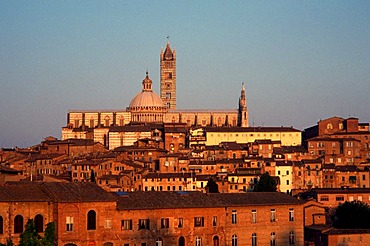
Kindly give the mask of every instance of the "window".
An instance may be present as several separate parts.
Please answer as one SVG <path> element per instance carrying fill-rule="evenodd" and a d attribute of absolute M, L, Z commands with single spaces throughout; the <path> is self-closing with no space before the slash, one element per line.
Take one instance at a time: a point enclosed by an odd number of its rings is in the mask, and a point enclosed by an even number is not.
<path fill-rule="evenodd" d="M 163 241 L 162 238 L 157 238 L 156 241 L 156 246 L 162 246 L 163 245 Z"/>
<path fill-rule="evenodd" d="M 232 238 L 232 246 L 237 246 L 237 235 L 233 235 Z"/>
<path fill-rule="evenodd" d="M 256 233 L 253 233 L 252 236 L 252 246 L 257 246 L 257 237 Z"/>
<path fill-rule="evenodd" d="M 23 217 L 21 215 L 17 215 L 16 217 L 15 215 L 14 222 L 14 233 L 23 233 L 24 227 Z"/>
<path fill-rule="evenodd" d="M 294 221 L 294 210 L 295 209 L 291 208 L 289 210 L 289 221 Z"/>
<path fill-rule="evenodd" d="M 204 227 L 204 217 L 194 217 L 194 227 Z"/>
<path fill-rule="evenodd" d="M 336 201 L 344 201 L 344 197 L 342 196 L 337 196 L 336 199 Z"/>
<path fill-rule="evenodd" d="M 270 212 L 270 220 L 271 222 L 275 222 L 276 220 L 276 210 L 275 209 L 271 209 Z"/>
<path fill-rule="evenodd" d="M 236 210 L 232 210 L 232 224 L 236 224 L 237 222 L 237 211 Z"/>
<path fill-rule="evenodd" d="M 106 219 L 105 222 L 105 226 L 104 224 L 105 228 L 112 228 L 112 220 L 110 219 Z"/>
<path fill-rule="evenodd" d="M 272 232 L 270 236 L 270 246 L 276 246 L 276 236 L 275 232 Z"/>
<path fill-rule="evenodd" d="M 121 230 L 132 230 L 132 220 L 121 220 Z"/>
<path fill-rule="evenodd" d="M 196 237 L 196 246 L 201 246 L 202 244 L 201 245 L 202 241 L 200 237 Z"/>
<path fill-rule="evenodd" d="M 71 216 L 67 216 L 66 219 L 66 231 L 73 231 L 74 229 L 74 225 L 73 227 L 74 223 L 74 218 Z"/>
<path fill-rule="evenodd" d="M 94 210 L 90 210 L 88 213 L 87 218 L 87 230 L 95 230 L 96 228 L 96 212 Z"/>
<path fill-rule="evenodd" d="M 212 223 L 212 224 L 215 228 L 217 225 L 217 216 L 213 216 Z"/>
<path fill-rule="evenodd" d="M 257 223 L 257 211 L 256 210 L 252 210 L 252 223 Z"/>
<path fill-rule="evenodd" d="M 295 238 L 294 233 L 292 230 L 289 234 L 289 245 L 294 245 L 295 241 Z"/>
<path fill-rule="evenodd" d="M 327 196 L 321 196 L 320 199 L 320 201 L 329 201 L 329 197 Z"/>
<path fill-rule="evenodd" d="M 148 219 L 139 219 L 138 229 L 140 230 L 145 229 L 149 230 L 150 228 L 150 220 Z"/>
<path fill-rule="evenodd" d="M 169 218 L 162 218 L 161 221 L 161 228 L 169 228 Z"/>
<path fill-rule="evenodd" d="M 3 234 L 3 218 L 4 217 L 0 216 L 0 234 Z"/>
<path fill-rule="evenodd" d="M 34 220 L 35 228 L 37 233 L 43 232 L 43 227 L 44 225 L 43 216 L 39 214 L 35 216 Z"/>
<path fill-rule="evenodd" d="M 178 227 L 181 228 L 183 227 L 183 218 L 179 218 L 178 221 Z"/>

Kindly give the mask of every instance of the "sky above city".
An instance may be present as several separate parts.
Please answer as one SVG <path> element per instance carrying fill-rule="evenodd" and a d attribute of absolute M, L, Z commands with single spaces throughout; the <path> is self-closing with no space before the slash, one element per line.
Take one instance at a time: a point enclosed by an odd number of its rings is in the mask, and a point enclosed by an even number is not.
<path fill-rule="evenodd" d="M 47 136 L 61 137 L 61 128 L 66 125 L 68 109 L 98 110 L 105 109 L 125 110 L 134 96 L 141 91 L 141 83 L 147 70 L 153 82 L 154 91 L 159 92 L 159 54 L 169 38 L 172 48 L 176 49 L 177 59 L 177 109 L 237 109 L 242 81 L 245 84 L 250 126 L 290 126 L 302 130 L 316 124 L 319 120 L 334 116 L 359 118 L 360 122 L 370 122 L 370 1 L 351 0 L 305 1 L 113 1 L 28 1 L 2 0 L 0 6 L 0 147 L 25 147 L 40 143 Z"/>

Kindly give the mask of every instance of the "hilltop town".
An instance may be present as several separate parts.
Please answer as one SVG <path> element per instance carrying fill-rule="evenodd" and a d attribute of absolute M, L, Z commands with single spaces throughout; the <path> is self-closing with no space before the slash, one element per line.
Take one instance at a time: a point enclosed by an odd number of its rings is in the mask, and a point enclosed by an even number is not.
<path fill-rule="evenodd" d="M 56 222 L 57 245 L 122 245 L 126 246 L 173 245 L 254 245 L 339 245 L 368 245 L 370 241 L 370 230 L 356 229 L 340 230 L 331 226 L 329 216 L 333 209 L 346 201 L 359 201 L 370 204 L 370 138 L 369 123 L 364 123 L 353 117 L 345 118 L 334 116 L 312 123 L 312 127 L 300 130 L 290 126 L 250 126 L 247 103 L 247 91 L 243 82 L 237 101 L 238 109 L 178 109 L 176 83 L 176 52 L 168 43 L 160 53 L 160 94 L 156 94 L 152 88 L 153 82 L 147 71 L 142 83 L 142 90 L 135 96 L 125 110 L 68 110 L 66 125 L 61 128 L 62 139 L 47 137 L 39 144 L 25 148 L 4 148 L 0 150 L 0 243 L 6 243 L 9 238 L 17 243 L 28 219 L 34 219 L 38 233 L 43 233 L 48 222 Z M 261 176 L 267 173 L 276 185 L 276 192 L 255 192 Z M 211 192 L 210 183 L 216 184 L 217 192 Z"/>

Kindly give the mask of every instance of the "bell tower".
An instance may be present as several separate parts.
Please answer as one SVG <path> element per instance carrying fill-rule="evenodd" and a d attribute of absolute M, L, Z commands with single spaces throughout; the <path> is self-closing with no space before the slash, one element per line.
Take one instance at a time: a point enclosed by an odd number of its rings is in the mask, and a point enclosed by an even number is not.
<path fill-rule="evenodd" d="M 241 95 L 239 99 L 239 114 L 238 116 L 239 120 L 238 125 L 242 127 L 247 127 L 249 126 L 248 119 L 248 112 L 246 99 L 246 95 L 244 83 L 242 83 L 242 86 Z"/>
<path fill-rule="evenodd" d="M 161 50 L 160 55 L 160 96 L 162 100 L 166 106 L 169 110 L 176 110 L 176 51 L 171 49 L 169 39 L 168 41 L 165 50 Z"/>

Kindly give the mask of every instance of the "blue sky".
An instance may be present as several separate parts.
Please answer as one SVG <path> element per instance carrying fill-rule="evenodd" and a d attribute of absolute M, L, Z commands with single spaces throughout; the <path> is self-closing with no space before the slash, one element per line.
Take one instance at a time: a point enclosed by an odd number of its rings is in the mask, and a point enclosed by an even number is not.
<path fill-rule="evenodd" d="M 242 81 L 246 87 L 250 124 L 257 126 L 292 126 L 300 130 L 313 125 L 319 120 L 333 116 L 358 117 L 361 122 L 369 122 L 370 86 L 370 1 L 152 1 L 5 1 L 0 1 L 0 147 L 29 146 L 38 143 L 48 136 L 61 137 L 61 127 L 66 126 L 66 114 L 69 109 L 125 109 L 133 98 L 141 89 L 141 83 L 147 69 L 154 83 L 154 90 L 159 93 L 159 51 L 165 45 L 169 34 L 172 48 L 177 51 L 177 104 L 179 109 L 228 109 L 237 107 Z"/>

